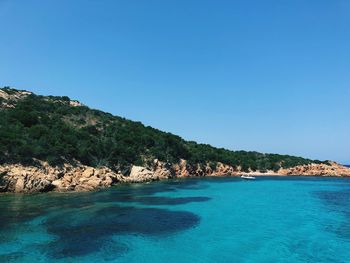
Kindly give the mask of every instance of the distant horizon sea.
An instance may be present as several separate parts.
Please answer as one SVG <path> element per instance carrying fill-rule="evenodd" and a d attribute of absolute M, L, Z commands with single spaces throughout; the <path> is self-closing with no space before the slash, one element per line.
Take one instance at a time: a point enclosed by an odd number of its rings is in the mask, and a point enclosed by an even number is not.
<path fill-rule="evenodd" d="M 339 263 L 350 262 L 350 178 L 312 177 L 259 177 L 252 181 L 229 177 L 220 178 L 194 178 L 163 181 L 146 184 L 117 185 L 106 190 L 86 193 L 4 194 L 0 195 L 0 262 L 143 262 L 147 263 L 198 262 L 285 262 L 295 263 L 302 262 L 326 262 Z"/>

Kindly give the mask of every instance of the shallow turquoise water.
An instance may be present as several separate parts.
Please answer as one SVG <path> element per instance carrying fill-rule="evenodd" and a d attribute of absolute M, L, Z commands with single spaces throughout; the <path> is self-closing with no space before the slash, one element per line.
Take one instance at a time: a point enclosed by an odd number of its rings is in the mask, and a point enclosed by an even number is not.
<path fill-rule="evenodd" d="M 253 181 L 244 181 L 238 178 L 203 178 L 130 185 L 117 186 L 104 191 L 89 193 L 18 195 L 0 195 L 0 262 L 171 262 L 333 262 L 350 262 L 350 179 L 337 178 L 263 177 Z"/>

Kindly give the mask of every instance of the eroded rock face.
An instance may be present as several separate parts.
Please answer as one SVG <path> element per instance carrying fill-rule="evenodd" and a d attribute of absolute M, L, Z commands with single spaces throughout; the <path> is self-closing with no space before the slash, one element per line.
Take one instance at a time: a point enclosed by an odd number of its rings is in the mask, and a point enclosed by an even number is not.
<path fill-rule="evenodd" d="M 175 176 L 174 172 L 172 171 L 171 166 L 166 164 L 162 162 L 157 159 L 156 158 L 153 162 L 153 166 L 152 169 L 154 171 L 155 177 L 159 178 L 160 179 L 165 179 L 170 178 L 174 176 Z"/>
<path fill-rule="evenodd" d="M 203 176 L 239 176 L 246 173 L 241 171 L 240 167 L 234 167 L 220 163 L 214 166 L 200 164 L 190 165 L 184 160 L 180 160 L 179 163 L 172 165 L 163 163 L 158 160 L 154 160 L 153 164 L 149 168 L 138 166 L 132 166 L 130 173 L 126 175 L 113 171 L 107 167 L 95 168 L 83 165 L 78 163 L 74 165 L 66 164 L 61 167 L 53 167 L 44 162 L 40 162 L 40 166 L 25 166 L 18 164 L 10 164 L 0 165 L 0 191 L 23 193 L 37 192 L 58 191 L 90 191 L 98 189 L 105 188 L 118 183 L 138 183 L 166 179 L 174 177 Z M 350 169 L 336 163 L 330 163 L 330 165 L 322 164 L 313 164 L 298 166 L 287 169 L 281 169 L 277 172 L 269 171 L 265 174 L 258 171 L 249 173 L 253 175 L 290 175 L 313 176 L 350 176 Z"/>
<path fill-rule="evenodd" d="M 144 167 L 138 166 L 133 166 L 131 169 L 131 171 L 127 181 L 130 182 L 142 182 L 152 180 L 154 177 L 154 172 L 149 170 Z"/>
<path fill-rule="evenodd" d="M 19 100 L 21 100 L 34 93 L 27 91 L 23 90 L 7 89 L 0 89 L 0 108 L 14 108 Z M 56 98 L 55 97 L 55 102 L 67 103 L 71 106 L 74 107 L 79 107 L 84 106 L 83 104 L 76 100 L 70 100 L 68 101 L 64 100 L 60 100 Z M 50 100 L 50 98 L 46 98 L 46 100 Z"/>
<path fill-rule="evenodd" d="M 344 166 L 334 162 L 330 162 L 329 165 L 325 164 L 314 164 L 302 165 L 286 169 L 281 169 L 276 172 L 272 171 L 272 170 L 264 172 L 256 171 L 247 172 L 243 172 L 239 166 L 235 167 L 221 163 L 217 163 L 216 167 L 211 167 L 207 164 L 208 165 L 189 165 L 185 160 L 181 160 L 178 164 L 173 165 L 172 169 L 174 174 L 178 177 L 197 176 L 240 176 L 244 174 L 249 174 L 258 176 L 261 175 L 273 175 L 278 176 L 289 175 L 312 176 L 350 176 L 350 169 Z"/>
<path fill-rule="evenodd" d="M 235 168 L 232 166 L 223 164 L 219 162 L 215 167 L 212 167 L 208 164 L 204 165 L 198 164 L 193 165 L 189 165 L 186 160 L 179 160 L 181 161 L 177 164 L 173 165 L 172 169 L 173 169 L 175 176 L 179 177 L 200 176 L 237 176 L 241 174 L 239 168 Z"/>
<path fill-rule="evenodd" d="M 78 168 L 74 168 L 70 171 L 65 172 L 63 177 L 57 180 L 53 181 L 56 189 L 62 191 L 89 191 L 97 189 L 109 187 L 113 184 L 123 180 L 121 174 L 113 172 L 108 168 L 104 167 L 100 168 L 94 168 L 86 166 L 82 166 Z"/>
<path fill-rule="evenodd" d="M 147 168 L 139 166 L 132 166 L 131 169 L 129 176 L 125 176 L 124 178 L 124 182 L 137 183 L 151 181 L 161 180 L 170 178 L 176 176 L 176 174 L 171 165 L 168 165 L 162 162 L 157 159 L 155 159 L 151 167 Z"/>
<path fill-rule="evenodd" d="M 14 108 L 17 101 L 26 97 L 32 93 L 28 91 L 16 91 L 12 90 L 8 92 L 7 92 L 4 90 L 0 90 L 0 96 L 1 100 L 0 104 L 0 108 Z"/>
<path fill-rule="evenodd" d="M 94 168 L 82 165 L 71 166 L 66 164 L 62 167 L 54 167 L 50 166 L 46 163 L 42 162 L 40 167 L 32 166 L 25 166 L 18 164 L 4 165 L 0 166 L 0 173 L 3 174 L 1 191 L 15 192 L 19 193 L 24 192 L 28 193 L 33 192 L 44 192 L 53 190 L 58 191 L 89 191 L 101 188 L 109 187 L 113 184 L 124 180 L 122 174 L 116 173 L 105 167 L 99 168 Z"/>
<path fill-rule="evenodd" d="M 311 164 L 293 167 L 288 169 L 280 169 L 277 174 L 286 175 L 294 175 L 315 176 L 350 176 L 350 169 L 342 165 L 338 164 L 334 162 L 331 162 L 330 165 L 322 164 Z"/>
<path fill-rule="evenodd" d="M 132 166 L 130 173 L 130 175 L 126 177 L 124 177 L 125 182 L 137 183 L 142 182 L 152 181 L 170 178 L 171 176 L 171 171 L 163 166 L 164 165 L 156 160 L 155 159 L 153 169 L 148 169 L 144 167 L 138 166 Z"/>

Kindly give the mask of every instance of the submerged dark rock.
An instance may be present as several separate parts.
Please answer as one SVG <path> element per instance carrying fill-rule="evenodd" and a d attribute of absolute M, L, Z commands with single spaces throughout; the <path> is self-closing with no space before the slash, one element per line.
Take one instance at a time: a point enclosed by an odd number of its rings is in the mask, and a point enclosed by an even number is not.
<path fill-rule="evenodd" d="M 129 234 L 134 235 L 160 236 L 167 235 L 194 227 L 198 224 L 200 220 L 199 216 L 189 212 L 181 211 L 171 211 L 166 209 L 150 208 L 125 207 L 119 206 L 113 206 L 97 210 L 87 211 L 78 215 L 74 212 L 66 214 L 64 218 L 60 217 L 54 217 L 47 221 L 45 225 L 49 233 L 57 236 L 57 240 L 50 243 L 50 256 L 54 258 L 76 257 L 99 251 L 103 247 L 107 244 L 112 241 L 112 236 Z M 121 244 L 117 245 L 116 253 L 123 253 L 126 248 Z"/>
<path fill-rule="evenodd" d="M 339 224 L 334 224 L 330 223 L 327 227 L 327 230 L 332 232 L 344 239 L 350 240 L 350 230 L 348 222 L 350 221 L 350 209 L 349 205 L 350 197 L 350 189 L 348 184 L 347 187 L 342 187 L 338 190 L 329 191 L 329 190 L 322 191 L 318 191 L 314 193 L 317 197 L 321 199 L 327 209 L 332 212 L 340 212 L 344 215 L 346 219 L 343 223 Z"/>

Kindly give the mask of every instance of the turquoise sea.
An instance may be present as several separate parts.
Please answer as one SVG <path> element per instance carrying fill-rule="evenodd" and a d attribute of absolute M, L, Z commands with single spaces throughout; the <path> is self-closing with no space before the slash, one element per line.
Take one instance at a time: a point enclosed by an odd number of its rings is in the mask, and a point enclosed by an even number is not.
<path fill-rule="evenodd" d="M 52 193 L 27 195 L 17 194 L 0 194 L 0 262 L 145 262 L 149 263 L 194 262 L 330 262 L 350 262 L 350 179 L 342 178 L 296 177 L 260 177 L 253 181 L 245 181 L 239 178 L 204 178 L 172 180 L 147 184 L 121 185 L 103 191 L 87 193 Z"/>

